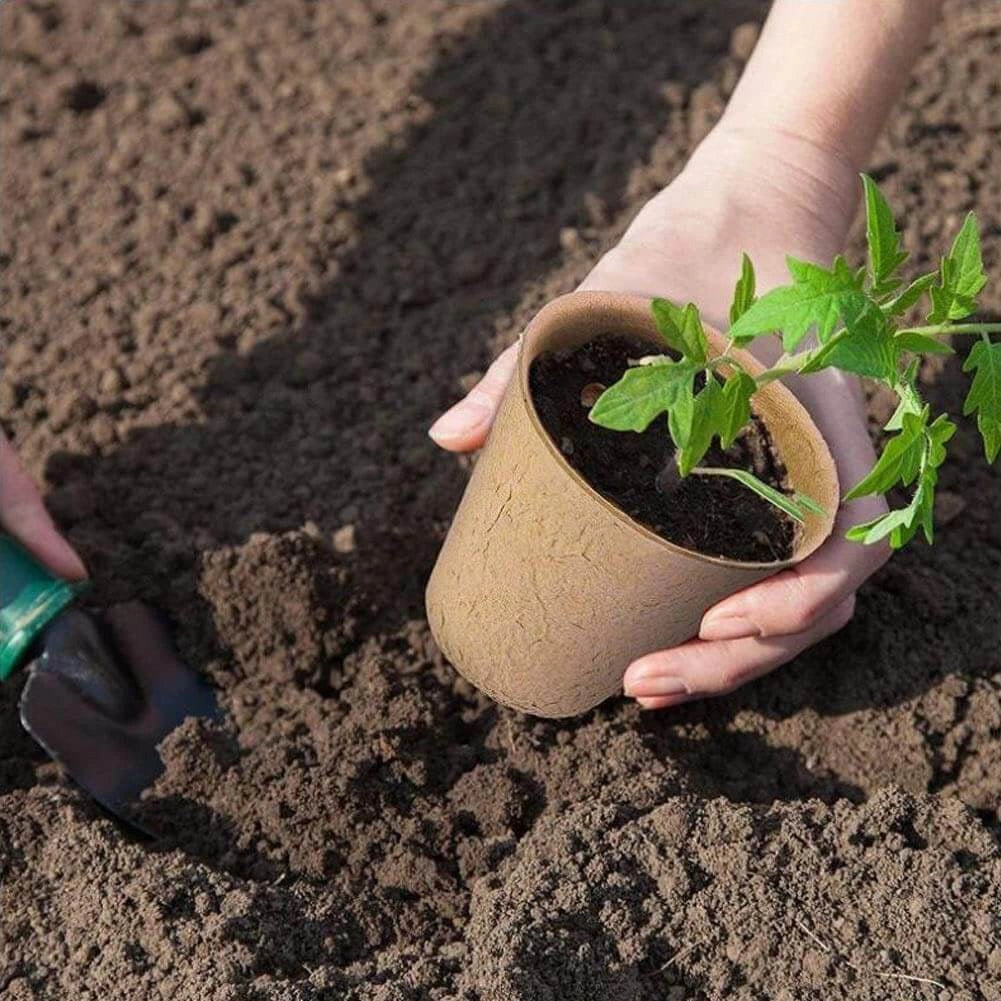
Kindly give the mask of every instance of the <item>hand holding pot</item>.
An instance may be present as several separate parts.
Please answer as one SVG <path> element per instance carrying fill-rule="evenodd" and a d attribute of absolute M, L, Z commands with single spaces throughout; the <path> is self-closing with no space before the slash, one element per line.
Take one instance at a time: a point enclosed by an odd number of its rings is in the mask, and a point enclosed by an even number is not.
<path fill-rule="evenodd" d="M 805 4 L 797 0 L 776 0 L 761 38 L 721 123 L 696 151 L 682 174 L 641 211 L 617 246 L 600 261 L 581 286 L 587 289 L 639 293 L 698 303 L 709 322 L 722 330 L 741 252 L 746 251 L 757 264 L 761 291 L 785 282 L 785 255 L 827 264 L 841 250 L 856 207 L 857 176 L 931 28 L 942 0 L 886 0 L 875 15 L 865 0 L 846 0 L 837 4 Z M 844 625 L 853 615 L 855 590 L 888 558 L 888 548 L 847 543 L 843 534 L 849 525 L 884 513 L 883 499 L 867 498 L 841 508 L 829 541 L 802 563 L 723 600 L 704 615 L 698 638 L 672 649 L 653 652 L 632 662 L 624 678 L 625 691 L 647 708 L 662 708 L 704 696 L 723 694 L 771 670 Z M 806 382 L 788 381 L 828 442 L 845 489 L 860 480 L 874 461 L 857 381 L 829 371 Z M 483 445 L 517 361 L 515 345 L 496 360 L 480 383 L 430 429 L 432 438 L 442 447 L 460 452 Z M 767 365 L 780 353 L 777 343 L 769 357 L 765 346 L 757 351 Z"/>
<path fill-rule="evenodd" d="M 67 580 L 77 580 L 86 577 L 86 571 L 79 557 L 57 530 L 43 504 L 35 485 L 20 463 L 12 447 L 0 431 L 0 528 L 7 531 L 19 541 L 55 574 Z"/>
<path fill-rule="evenodd" d="M 854 212 L 855 172 L 804 142 L 780 135 L 753 138 L 720 129 L 706 140 L 676 181 L 643 209 L 617 247 L 603 257 L 581 285 L 586 289 L 654 295 L 699 303 L 707 320 L 723 330 L 741 252 L 746 250 L 758 264 L 763 288 L 783 282 L 785 254 L 828 262 L 840 248 Z M 886 549 L 859 546 L 843 539 L 847 525 L 878 516 L 884 510 L 882 499 L 868 499 L 845 506 L 830 540 L 808 560 L 723 601 L 704 616 L 699 638 L 672 649 L 653 652 L 633 662 L 625 676 L 625 690 L 647 708 L 661 708 L 699 697 L 722 694 L 774 668 L 845 624 L 852 615 L 855 589 L 887 558 Z M 834 454 L 843 485 L 859 481 L 874 462 L 858 386 L 839 373 L 826 373 L 790 387 L 799 392 Z M 440 446 L 461 452 L 482 446 L 517 359 L 514 345 L 496 360 L 482 381 L 432 428 L 431 434 Z"/>

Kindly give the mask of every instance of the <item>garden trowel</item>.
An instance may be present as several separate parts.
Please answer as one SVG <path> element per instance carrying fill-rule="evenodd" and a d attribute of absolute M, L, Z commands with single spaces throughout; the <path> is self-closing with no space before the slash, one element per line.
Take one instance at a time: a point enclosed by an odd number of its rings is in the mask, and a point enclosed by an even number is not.
<path fill-rule="evenodd" d="M 133 828 L 138 826 L 129 815 L 129 807 L 165 769 L 156 746 L 188 716 L 215 718 L 219 712 L 212 688 L 180 660 L 160 615 L 138 602 L 114 606 L 100 615 L 85 612 L 75 603 L 84 586 L 54 577 L 12 539 L 0 534 L 0 681 L 24 663 L 28 674 L 20 701 L 20 720 L 29 734 L 95 801 Z"/>

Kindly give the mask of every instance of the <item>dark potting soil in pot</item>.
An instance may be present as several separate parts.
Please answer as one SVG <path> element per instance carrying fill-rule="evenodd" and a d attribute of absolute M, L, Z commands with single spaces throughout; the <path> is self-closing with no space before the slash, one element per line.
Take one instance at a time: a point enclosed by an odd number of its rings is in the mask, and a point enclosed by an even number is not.
<path fill-rule="evenodd" d="M 655 352 L 648 341 L 609 333 L 575 349 L 543 354 L 532 363 L 529 386 L 539 419 L 570 465 L 597 491 L 638 522 L 677 545 L 709 555 L 756 562 L 786 559 L 792 554 L 797 526 L 790 518 L 741 485 L 726 478 L 691 476 L 681 479 L 673 475 L 675 446 L 669 434 L 666 414 L 658 418 L 642 433 L 622 432 L 601 427 L 588 420 L 588 388 L 615 384 L 633 360 Z M 763 423 L 756 418 L 729 449 L 723 450 L 716 439 L 701 465 L 747 469 L 778 490 L 786 490 L 786 473 Z"/>

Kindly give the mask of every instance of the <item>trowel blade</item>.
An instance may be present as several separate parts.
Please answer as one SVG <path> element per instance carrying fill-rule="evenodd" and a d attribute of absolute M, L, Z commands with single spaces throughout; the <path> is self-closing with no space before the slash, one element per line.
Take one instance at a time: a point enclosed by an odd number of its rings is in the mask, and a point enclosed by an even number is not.
<path fill-rule="evenodd" d="M 20 704 L 21 721 L 27 731 L 93 799 L 134 828 L 128 809 L 165 769 L 156 746 L 188 716 L 216 718 L 220 712 L 212 688 L 179 659 L 165 625 L 154 611 L 135 601 L 109 609 L 100 621 L 74 607 L 61 614 L 46 630 L 41 653 L 30 665 Z"/>

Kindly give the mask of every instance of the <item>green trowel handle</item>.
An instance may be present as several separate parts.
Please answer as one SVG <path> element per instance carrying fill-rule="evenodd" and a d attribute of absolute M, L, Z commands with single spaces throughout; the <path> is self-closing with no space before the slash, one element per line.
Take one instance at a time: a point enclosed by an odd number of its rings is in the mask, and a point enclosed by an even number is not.
<path fill-rule="evenodd" d="M 45 568 L 21 546 L 7 535 L 0 534 L 0 680 L 6 679 L 18 665 L 21 658 L 44 627 L 86 587 L 86 582 L 72 583 L 56 577 Z"/>

